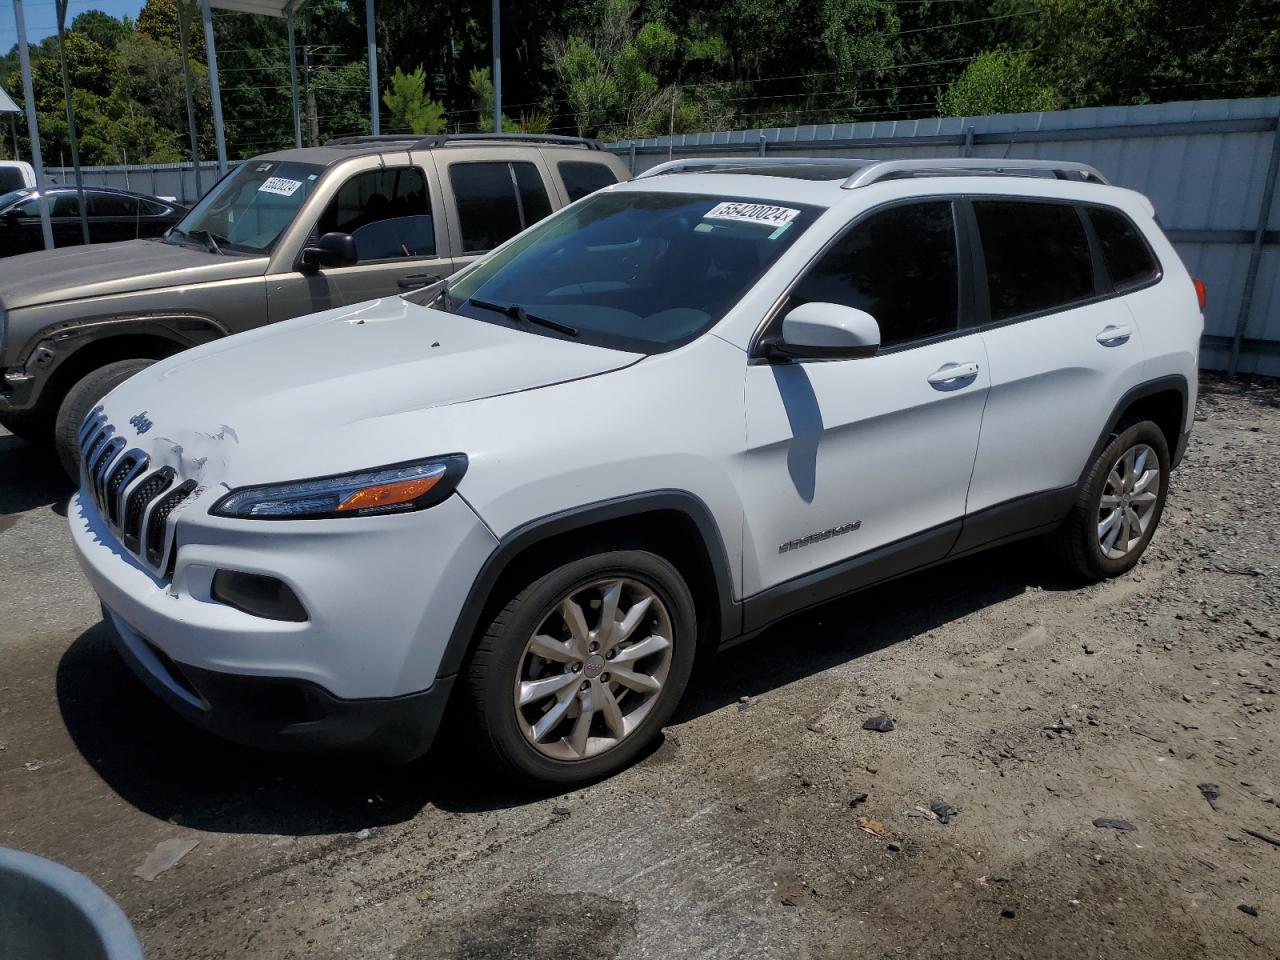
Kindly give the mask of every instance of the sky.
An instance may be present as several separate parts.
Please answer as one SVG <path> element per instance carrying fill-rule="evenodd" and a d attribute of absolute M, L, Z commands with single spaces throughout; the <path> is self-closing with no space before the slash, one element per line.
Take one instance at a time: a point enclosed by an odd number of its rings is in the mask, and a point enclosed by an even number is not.
<path fill-rule="evenodd" d="M 29 42 L 36 43 L 56 32 L 56 16 L 54 0 L 24 0 L 24 9 Z M 70 0 L 67 16 L 67 26 L 80 13 L 95 8 L 118 18 L 125 15 L 135 18 L 143 5 L 143 0 Z M 12 0 L 0 0 L 0 53 L 11 50 L 18 40 Z"/>

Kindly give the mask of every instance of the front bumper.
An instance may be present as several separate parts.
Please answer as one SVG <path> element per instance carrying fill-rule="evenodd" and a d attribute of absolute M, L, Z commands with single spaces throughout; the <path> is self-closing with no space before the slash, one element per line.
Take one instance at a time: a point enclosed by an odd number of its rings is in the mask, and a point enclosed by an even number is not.
<path fill-rule="evenodd" d="M 235 742 L 269 749 L 298 752 L 348 750 L 371 754 L 391 762 L 404 762 L 420 756 L 429 750 L 445 711 L 454 677 L 439 677 L 427 690 L 399 697 L 351 700 L 338 698 L 309 681 L 227 674 L 175 662 L 103 604 L 104 619 L 114 628 L 112 634 L 117 650 L 142 682 L 173 710 L 198 727 Z"/>

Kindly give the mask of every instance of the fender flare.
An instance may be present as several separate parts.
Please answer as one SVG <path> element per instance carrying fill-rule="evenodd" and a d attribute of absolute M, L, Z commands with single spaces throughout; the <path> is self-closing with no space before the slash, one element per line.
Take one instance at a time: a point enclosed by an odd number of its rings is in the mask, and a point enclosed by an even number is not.
<path fill-rule="evenodd" d="M 474 580 L 451 632 L 437 672 L 440 677 L 456 674 L 461 668 L 480 623 L 481 615 L 502 575 L 519 554 L 549 539 L 606 522 L 632 518 L 655 512 L 676 512 L 682 514 L 694 524 L 711 566 L 720 614 L 720 636 L 711 638 L 721 642 L 742 633 L 742 607 L 734 599 L 731 569 L 720 533 L 710 510 L 700 498 L 686 491 L 667 489 L 634 494 L 581 506 L 526 522 L 502 537 Z"/>
<path fill-rule="evenodd" d="M 1186 377 L 1180 373 L 1160 377 L 1137 385 L 1125 392 L 1115 405 L 1096 443 L 1077 480 L 1077 489 L 1083 484 L 1092 465 L 1110 440 L 1125 411 L 1136 402 L 1146 397 L 1171 391 L 1176 392 L 1181 400 L 1179 427 L 1179 437 L 1185 436 L 1188 412 L 1189 385 Z M 1174 467 L 1181 458 L 1181 449 L 1183 445 L 1179 439 L 1169 452 Z"/>

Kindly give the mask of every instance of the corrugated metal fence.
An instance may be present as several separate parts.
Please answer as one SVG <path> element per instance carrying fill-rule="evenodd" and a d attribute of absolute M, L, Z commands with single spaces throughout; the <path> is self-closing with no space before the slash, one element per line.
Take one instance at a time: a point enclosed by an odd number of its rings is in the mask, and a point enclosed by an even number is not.
<path fill-rule="evenodd" d="M 855 123 L 681 135 L 607 145 L 639 172 L 671 157 L 745 155 L 893 157 L 965 156 L 1073 160 L 1094 164 L 1114 183 L 1140 190 L 1153 200 L 1161 221 L 1193 275 L 1204 279 L 1210 292 L 1201 365 L 1211 369 L 1231 369 L 1280 376 L 1280 209 L 1274 198 L 1280 154 L 1280 98 L 1188 102 L 965 118 Z M 193 202 L 200 194 L 191 164 L 85 168 L 85 180 Z M 201 164 L 200 186 L 206 190 L 217 178 L 215 163 Z M 48 174 L 65 183 L 73 179 L 70 168 L 50 168 Z"/>
<path fill-rule="evenodd" d="M 1280 375 L 1280 205 L 1274 201 L 1280 150 L 1280 97 L 1081 109 L 1047 113 L 826 125 L 681 135 L 607 145 L 639 172 L 670 158 L 729 155 L 891 157 L 961 156 L 1069 160 L 1093 164 L 1114 183 L 1141 191 L 1152 199 L 1161 222 L 1193 275 L 1205 280 L 1209 293 L 1201 366 L 1229 370 L 1236 349 L 1239 371 Z"/>

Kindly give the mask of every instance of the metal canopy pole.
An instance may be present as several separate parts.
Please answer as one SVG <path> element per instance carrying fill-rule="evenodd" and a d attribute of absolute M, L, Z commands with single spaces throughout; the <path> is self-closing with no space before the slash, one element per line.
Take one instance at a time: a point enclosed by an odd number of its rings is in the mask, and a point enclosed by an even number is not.
<path fill-rule="evenodd" d="M 497 134 L 503 132 L 502 121 L 502 93 L 500 39 L 500 0 L 492 0 L 492 75 L 494 95 L 494 125 L 493 132 Z"/>
<path fill-rule="evenodd" d="M 65 48 L 65 22 L 68 0 L 55 0 L 59 57 L 67 120 L 69 145 L 71 150 L 73 169 L 77 192 L 78 213 L 81 227 L 82 243 L 87 244 L 91 243 L 87 214 L 87 206 L 79 154 L 76 121 Z"/>
<path fill-rule="evenodd" d="M 54 243 L 49 214 L 47 194 L 48 185 L 41 152 L 38 124 L 26 30 L 23 0 L 13 0 L 17 33 L 21 73 L 23 82 L 28 131 L 31 145 L 31 160 L 35 173 L 39 193 L 38 206 L 45 249 L 53 249 Z"/>
<path fill-rule="evenodd" d="M 189 61 L 188 26 L 186 0 L 177 0 L 180 52 L 182 60 L 188 126 L 197 200 L 203 194 L 201 176 L 197 128 L 195 122 L 193 84 Z"/>
<path fill-rule="evenodd" d="M 206 47 L 207 64 L 210 76 L 211 101 L 215 131 L 219 176 L 225 176 L 227 169 L 227 161 L 220 92 L 220 87 L 217 69 L 215 44 L 210 0 L 200 0 Z"/>
<path fill-rule="evenodd" d="M 294 4 L 290 4 L 286 12 L 289 55 L 291 90 L 291 98 L 294 121 L 295 143 L 296 147 L 302 147 L 302 136 L 301 117 L 299 103 L 298 80 L 295 38 Z"/>
<path fill-rule="evenodd" d="M 380 135 L 380 122 L 375 25 L 375 11 L 374 0 L 366 0 L 366 21 L 370 94 L 371 131 L 374 136 Z"/>

